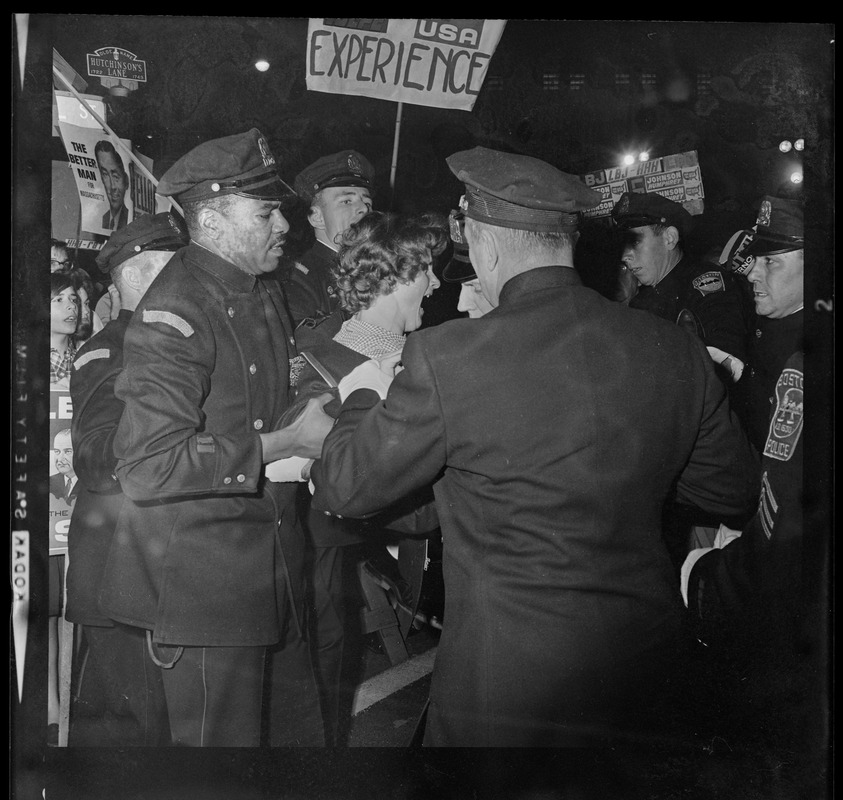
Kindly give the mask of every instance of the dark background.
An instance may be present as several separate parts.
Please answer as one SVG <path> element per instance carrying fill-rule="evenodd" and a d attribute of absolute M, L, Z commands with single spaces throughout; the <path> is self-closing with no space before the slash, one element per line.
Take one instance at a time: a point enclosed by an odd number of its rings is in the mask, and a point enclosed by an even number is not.
<path fill-rule="evenodd" d="M 51 161 L 67 159 L 60 139 L 51 135 L 53 47 L 89 82 L 84 94 L 101 94 L 109 105 L 108 126 L 154 160 L 156 177 L 199 142 L 257 127 L 265 134 L 287 182 L 316 157 L 348 147 L 364 152 L 377 169 L 376 208 L 409 211 L 453 209 L 463 189 L 444 164 L 446 155 L 477 145 L 526 153 L 576 175 L 615 165 L 624 149 L 648 149 L 653 157 L 691 150 L 698 151 L 707 208 L 696 231 L 703 246 L 724 242 L 736 229 L 752 225 L 761 196 L 795 191 L 785 180 L 798 159 L 806 178 L 796 193 L 806 205 L 806 394 L 811 412 L 806 418 L 806 523 L 831 531 L 833 422 L 834 154 L 834 23 L 509 20 L 472 112 L 404 105 L 394 194 L 389 187 L 397 105 L 388 101 L 307 91 L 305 84 L 306 18 L 214 16 L 31 14 L 24 67 L 21 75 L 12 20 L 12 355 L 16 434 L 25 429 L 26 468 L 14 467 L 25 488 L 33 541 L 46 514 L 47 437 L 47 318 Z M 15 680 L 10 681 L 13 796 L 58 798 L 329 797 L 478 797 L 465 787 L 474 776 L 487 797 L 528 795 L 495 783 L 496 774 L 552 776 L 564 757 L 554 753 L 537 765 L 525 754 L 350 753 L 209 753 L 43 752 L 45 632 L 42 628 L 47 553 L 33 547 L 31 620 L 23 705 L 18 706 Z M 148 81 L 125 98 L 113 97 L 86 73 L 86 54 L 105 46 L 120 46 L 146 62 Z M 605 271 L 614 267 L 611 241 L 603 224 L 584 228 L 576 267 L 600 289 L 606 288 Z M 425 321 L 430 325 L 455 313 L 456 293 L 445 285 Z M 642 797 L 696 797 L 692 769 L 672 791 Z M 807 144 L 803 156 L 780 154 L 777 142 L 802 137 Z M 724 786 L 724 797 L 760 798 L 736 784 Z M 729 766 L 725 750 L 706 761 L 709 768 Z M 268 73 L 258 73 L 252 65 L 259 55 L 273 63 Z M 299 228 L 291 244 L 304 246 L 308 230 Z M 772 796 L 794 796 L 769 781 Z M 749 765 L 746 780 L 768 766 Z"/>

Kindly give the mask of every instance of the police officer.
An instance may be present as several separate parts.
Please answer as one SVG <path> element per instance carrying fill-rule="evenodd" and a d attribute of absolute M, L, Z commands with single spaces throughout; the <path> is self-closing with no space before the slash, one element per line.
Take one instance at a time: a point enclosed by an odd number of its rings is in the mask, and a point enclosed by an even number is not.
<path fill-rule="evenodd" d="M 455 319 L 412 334 L 402 353 L 403 368 L 386 389 L 377 362 L 366 362 L 339 383 L 343 407 L 312 471 L 315 507 L 344 517 L 368 515 L 433 481 L 442 534 L 446 619 L 434 669 L 424 744 L 436 746 L 547 746 L 591 744 L 605 736 L 621 739 L 645 721 L 640 712 L 657 698 L 679 635 L 682 608 L 660 531 L 660 510 L 674 482 L 682 496 L 713 512 L 734 513 L 752 505 L 757 485 L 749 446 L 723 400 L 724 388 L 702 343 L 655 316 L 633 311 L 583 286 L 572 260 L 582 210 L 596 206 L 600 198 L 577 179 L 536 158 L 478 147 L 449 156 L 448 165 L 465 187 L 462 207 L 470 258 L 492 311 L 477 319 Z"/>
<path fill-rule="evenodd" d="M 332 268 L 336 264 L 339 235 L 372 208 L 374 170 L 367 158 L 355 150 L 344 150 L 320 158 L 300 172 L 295 178 L 294 187 L 299 197 L 308 207 L 308 220 L 314 231 L 315 241 L 311 248 L 294 263 L 285 285 L 290 312 L 297 327 L 304 319 L 319 322 L 338 310 L 339 304 Z M 331 335 L 339 329 L 336 325 Z M 343 320 L 338 314 L 338 323 Z"/>
<path fill-rule="evenodd" d="M 493 308 L 482 292 L 482 288 L 470 260 L 468 248 L 464 234 L 464 216 L 462 212 L 452 212 L 450 219 L 451 239 L 453 244 L 452 257 L 441 272 L 443 280 L 450 283 L 460 283 L 461 287 L 457 305 L 457 311 L 468 314 L 469 318 L 476 318 L 482 316 Z"/>
<path fill-rule="evenodd" d="M 802 742 L 815 749 L 817 741 L 810 727 L 817 724 L 816 736 L 825 737 L 829 691 L 828 644 L 830 530 L 821 524 L 804 525 L 809 506 L 804 503 L 803 451 L 805 407 L 803 356 L 804 244 L 803 206 L 800 200 L 766 196 L 761 202 L 750 245 L 736 267 L 750 282 L 759 319 L 748 366 L 751 430 L 763 459 L 757 512 L 742 530 L 727 532 L 723 545 L 690 553 L 683 574 L 688 603 L 722 688 L 732 693 L 724 708 L 732 709 L 741 728 L 774 729 L 790 739 L 796 752 Z"/>
<path fill-rule="evenodd" d="M 750 438 L 762 456 L 763 473 L 758 510 L 741 535 L 722 548 L 714 548 L 688 556 L 694 567 L 690 574 L 689 603 L 711 632 L 722 629 L 724 621 L 752 601 L 755 612 L 768 621 L 764 634 L 779 639 L 800 611 L 800 593 L 807 590 L 802 573 L 802 436 L 804 413 L 803 376 L 803 312 L 804 236 L 802 204 L 797 200 L 767 196 L 761 204 L 752 240 L 745 252 L 748 257 L 738 268 L 751 284 L 758 318 L 755 341 L 750 356 L 748 380 Z M 813 574 L 808 583 L 817 584 L 821 575 Z"/>
<path fill-rule="evenodd" d="M 710 263 L 698 262 L 685 253 L 685 242 L 692 227 L 693 217 L 682 205 L 656 193 L 637 193 L 625 192 L 612 209 L 612 216 L 623 238 L 622 260 L 625 270 L 632 274 L 640 285 L 638 291 L 627 301 L 630 308 L 647 310 L 696 334 L 706 345 L 733 403 L 737 402 L 743 389 L 740 381 L 746 363 L 750 313 L 747 306 L 746 295 L 735 276 Z M 717 523 L 699 510 L 682 503 L 671 502 L 665 507 L 664 528 L 678 567 L 689 550 L 699 544 L 710 544 L 716 533 Z M 733 526 L 743 524 L 744 519 L 732 521 Z"/>
<path fill-rule="evenodd" d="M 140 629 L 115 622 L 100 610 L 98 600 L 102 574 L 124 498 L 115 473 L 117 464 L 112 445 L 124 404 L 114 394 L 115 381 L 123 368 L 123 347 L 126 330 L 137 304 L 176 249 L 186 246 L 189 240 L 184 227 L 170 212 L 142 216 L 114 233 L 96 257 L 97 266 L 110 277 L 120 296 L 120 315 L 79 349 L 71 371 L 70 390 L 74 411 L 71 428 L 79 490 L 68 536 L 67 619 L 81 626 L 82 649 L 75 652 L 78 693 L 71 719 L 70 744 L 84 746 L 164 746 L 170 739 L 161 672 L 149 667 L 145 638 Z M 105 712 L 128 721 L 127 730 L 96 723 Z"/>
<path fill-rule="evenodd" d="M 633 274 L 641 287 L 627 303 L 631 308 L 644 309 L 695 332 L 705 343 L 727 388 L 740 379 L 746 360 L 747 340 L 750 322 L 743 293 L 734 276 L 709 264 L 696 263 L 685 251 L 685 241 L 691 230 L 693 217 L 683 206 L 659 194 L 625 192 L 614 206 L 612 216 L 623 236 L 622 261 L 626 270 Z"/>
<path fill-rule="evenodd" d="M 292 191 L 279 177 L 275 160 L 263 134 L 253 130 L 205 142 L 184 155 L 160 178 L 158 193 L 179 198 L 191 241 L 169 261 L 138 306 L 125 332 L 124 368 L 116 380 L 115 395 L 126 405 L 114 441 L 118 477 L 126 497 L 103 577 L 100 605 L 106 616 L 145 631 L 150 659 L 162 669 L 173 742 L 178 745 L 252 747 L 264 744 L 321 743 L 318 702 L 302 627 L 303 535 L 293 506 L 297 483 L 265 481 L 264 464 L 293 457 L 317 458 L 331 421 L 315 397 L 291 424 L 278 427 L 292 400 L 301 363 L 279 285 L 270 275 L 279 264 L 288 225 L 281 208 Z M 283 645 L 272 660 L 271 732 L 260 735 L 266 650 Z M 284 693 L 293 700 L 280 714 L 280 699 Z"/>

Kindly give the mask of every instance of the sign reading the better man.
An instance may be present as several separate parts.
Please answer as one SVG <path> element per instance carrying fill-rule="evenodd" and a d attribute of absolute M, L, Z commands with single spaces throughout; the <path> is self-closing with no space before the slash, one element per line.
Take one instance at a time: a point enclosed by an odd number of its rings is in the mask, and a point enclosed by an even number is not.
<path fill-rule="evenodd" d="M 471 111 L 486 74 L 490 60 L 503 32 L 506 20 L 462 19 L 309 19 L 308 31 L 306 85 L 309 90 L 332 93 L 357 95 L 427 106 Z"/>
<path fill-rule="evenodd" d="M 703 214 L 703 189 L 697 151 L 688 152 L 664 156 L 626 166 L 613 167 L 588 173 L 581 177 L 588 187 L 602 194 L 602 199 L 599 205 L 584 212 L 585 216 L 590 218 L 610 216 L 612 209 L 625 191 L 644 193 L 655 192 L 683 205 L 691 215 Z"/>
<path fill-rule="evenodd" d="M 115 230 L 123 227 L 134 219 L 135 211 L 134 201 L 130 187 L 130 172 L 126 166 L 127 159 L 121 148 L 100 128 L 84 127 L 63 122 L 60 117 L 59 126 L 61 136 L 76 183 L 80 199 L 82 238 L 90 238 L 91 234 L 109 235 Z M 130 140 L 120 139 L 122 143 L 131 151 Z"/>

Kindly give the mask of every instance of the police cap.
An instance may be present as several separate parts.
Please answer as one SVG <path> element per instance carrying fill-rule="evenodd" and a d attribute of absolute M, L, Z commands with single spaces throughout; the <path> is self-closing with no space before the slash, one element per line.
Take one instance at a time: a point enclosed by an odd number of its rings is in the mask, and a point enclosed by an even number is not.
<path fill-rule="evenodd" d="M 693 217 L 683 206 L 657 193 L 624 192 L 615 205 L 611 213 L 613 219 L 620 229 L 627 229 L 653 225 L 666 225 L 675 227 L 683 237 L 690 232 L 693 222 Z"/>
<path fill-rule="evenodd" d="M 804 248 L 804 233 L 803 206 L 798 200 L 766 196 L 761 203 L 756 222 L 756 228 L 752 241 L 746 249 L 746 254 L 754 256 L 780 254 Z"/>
<path fill-rule="evenodd" d="M 460 206 L 468 218 L 498 226 L 538 232 L 573 232 L 577 230 L 582 211 L 598 205 L 601 199 L 600 195 L 587 187 L 578 177 L 564 173 L 546 162 L 526 155 L 507 153 L 479 146 L 450 155 L 446 160 L 453 174 L 467 186 Z"/>
<path fill-rule="evenodd" d="M 189 202 L 229 194 L 235 194 L 261 200 L 286 200 L 293 197 L 293 191 L 280 177 L 277 171 L 275 159 L 265 138 L 256 127 L 246 132 L 204 142 L 190 151 L 169 168 L 162 177 L 157 188 L 157 193 L 166 196 L 176 196 L 180 202 Z"/>
<path fill-rule="evenodd" d="M 345 150 L 322 157 L 308 166 L 297 175 L 294 182 L 295 192 L 309 204 L 315 195 L 324 188 L 336 186 L 354 186 L 372 189 L 374 178 L 374 169 L 366 157 L 354 150 Z"/>
<path fill-rule="evenodd" d="M 175 251 L 189 244 L 189 236 L 177 219 L 169 212 L 151 214 L 146 214 L 136 217 L 132 222 L 112 233 L 108 240 L 95 258 L 100 270 L 107 273 L 128 259 L 145 251 Z"/>

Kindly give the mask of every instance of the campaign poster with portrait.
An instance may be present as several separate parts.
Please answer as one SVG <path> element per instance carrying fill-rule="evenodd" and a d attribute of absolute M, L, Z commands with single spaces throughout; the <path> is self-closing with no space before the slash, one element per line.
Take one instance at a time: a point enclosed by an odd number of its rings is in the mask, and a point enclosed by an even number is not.
<path fill-rule="evenodd" d="M 67 378 L 50 383 L 49 494 L 49 555 L 67 554 L 69 526 L 78 490 L 78 482 L 74 467 L 71 436 L 72 404 Z"/>
<path fill-rule="evenodd" d="M 58 125 L 62 140 L 75 181 L 80 200 L 81 212 L 81 229 L 83 234 L 108 236 L 115 230 L 125 227 L 135 217 L 135 205 L 131 182 L 133 171 L 128 153 L 132 151 L 131 141 L 124 139 L 117 139 L 100 129 L 72 124 L 59 118 Z"/>

